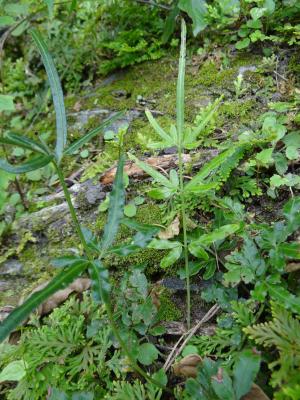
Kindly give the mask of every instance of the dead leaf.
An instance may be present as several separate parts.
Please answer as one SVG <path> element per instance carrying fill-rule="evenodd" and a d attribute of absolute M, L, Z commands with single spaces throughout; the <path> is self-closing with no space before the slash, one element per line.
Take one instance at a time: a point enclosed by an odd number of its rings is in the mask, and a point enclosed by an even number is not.
<path fill-rule="evenodd" d="M 197 368 L 201 361 L 202 363 L 202 358 L 197 354 L 190 354 L 182 359 L 178 362 L 173 364 L 172 368 L 175 375 L 178 376 L 182 376 L 188 378 L 190 377 L 195 378 L 197 375 Z"/>
<path fill-rule="evenodd" d="M 74 104 L 73 109 L 77 112 L 79 112 L 81 109 L 82 105 L 80 101 L 78 101 Z"/>
<path fill-rule="evenodd" d="M 65 301 L 69 296 L 72 292 L 81 293 L 90 288 L 91 284 L 91 280 L 87 278 L 77 278 L 74 282 L 64 289 L 57 291 L 54 295 L 50 297 L 43 303 L 38 307 L 37 312 L 40 317 L 51 312 L 55 308 Z M 32 291 L 30 295 L 39 291 L 45 288 L 49 282 L 49 280 L 40 285 Z M 22 304 L 22 300 L 20 303 Z"/>
<path fill-rule="evenodd" d="M 241 400 L 270 400 L 269 398 L 258 385 L 254 384 L 253 384 L 249 393 L 242 397 Z"/>
<path fill-rule="evenodd" d="M 286 265 L 285 271 L 288 272 L 294 272 L 299 270 L 300 268 L 300 263 L 295 262 L 291 262 Z"/>
<path fill-rule="evenodd" d="M 178 235 L 180 231 L 180 222 L 178 216 L 174 219 L 174 220 L 165 230 L 161 230 L 158 235 L 159 238 L 162 239 L 170 239 Z"/>
<path fill-rule="evenodd" d="M 174 154 L 169 155 L 165 155 L 156 157 L 150 157 L 144 160 L 148 164 L 154 168 L 158 169 L 162 168 L 166 170 L 174 168 L 178 165 L 178 155 Z M 130 177 L 134 177 L 138 178 L 143 177 L 148 175 L 132 161 L 127 161 L 124 168 L 124 172 Z M 110 184 L 113 182 L 116 172 L 116 167 L 112 167 L 101 176 L 100 181 L 103 185 Z M 184 154 L 183 162 L 187 163 L 191 162 L 191 156 L 188 154 Z"/>

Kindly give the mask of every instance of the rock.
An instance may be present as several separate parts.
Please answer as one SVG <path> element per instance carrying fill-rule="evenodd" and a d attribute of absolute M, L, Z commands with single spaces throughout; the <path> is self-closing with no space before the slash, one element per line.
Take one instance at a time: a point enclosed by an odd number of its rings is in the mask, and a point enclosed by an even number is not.
<path fill-rule="evenodd" d="M 166 277 L 168 278 L 163 278 L 160 282 L 161 285 L 170 290 L 176 292 L 185 292 L 186 290 L 185 281 L 175 277 Z M 192 284 L 191 283 L 190 288 L 192 292 L 199 292 L 208 286 L 210 285 L 206 282 L 201 282 L 201 284 Z"/>
<path fill-rule="evenodd" d="M 89 122 L 89 119 L 93 117 L 98 116 L 100 121 L 99 122 L 104 118 L 108 117 L 110 115 L 110 111 L 106 109 L 94 109 L 90 110 L 86 110 L 68 114 L 68 117 L 71 117 L 75 119 L 75 123 L 69 128 L 74 129 L 79 129 L 77 130 L 83 129 L 85 125 Z"/>
<path fill-rule="evenodd" d="M 88 204 L 89 205 L 94 205 L 98 203 L 106 197 L 106 193 L 102 191 L 102 185 L 99 183 L 95 183 L 94 184 L 92 180 L 88 180 L 81 184 L 80 190 L 77 196 L 76 201 L 78 208 L 81 206 L 78 201 L 79 197 L 80 198 L 80 202 L 81 204 L 84 199 Z"/>
<path fill-rule="evenodd" d="M 110 125 L 104 129 L 104 133 L 108 131 L 112 131 L 116 134 L 117 134 L 121 127 L 128 126 L 130 125 L 133 120 L 141 116 L 141 112 L 137 110 L 130 110 Z M 112 113 L 109 117 L 110 118 L 116 113 Z"/>
<path fill-rule="evenodd" d="M 123 97 L 127 98 L 131 96 L 130 95 L 126 90 L 113 90 L 112 93 L 113 96 L 117 98 L 125 98 Z"/>
<path fill-rule="evenodd" d="M 170 147 L 163 150 L 163 153 L 168 155 L 169 154 L 176 154 L 178 150 L 177 147 L 178 146 L 172 146 L 174 147 Z"/>
<path fill-rule="evenodd" d="M 23 265 L 22 264 L 19 260 L 15 259 L 11 259 L 6 261 L 0 266 L 0 275 L 17 275 L 21 273 L 23 269 Z"/>
<path fill-rule="evenodd" d="M 238 75 L 242 75 L 243 76 L 245 72 L 255 72 L 257 71 L 257 67 L 253 65 L 249 65 L 251 66 L 244 66 L 240 67 L 238 71 Z"/>

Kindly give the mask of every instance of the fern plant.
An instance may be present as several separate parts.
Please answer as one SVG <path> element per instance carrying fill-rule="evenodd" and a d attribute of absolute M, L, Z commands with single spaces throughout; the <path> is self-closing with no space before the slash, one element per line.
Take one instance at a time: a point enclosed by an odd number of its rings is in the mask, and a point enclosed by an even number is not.
<path fill-rule="evenodd" d="M 275 302 L 271 302 L 271 307 L 272 319 L 271 321 L 244 328 L 244 332 L 259 345 L 268 348 L 275 348 L 278 352 L 278 358 L 270 363 L 268 367 L 272 370 L 271 385 L 279 390 L 275 394 L 275 399 L 295 399 L 298 397 L 289 396 L 288 393 L 299 393 L 300 377 L 300 324 L 299 317 L 295 317 L 291 312 L 287 310 L 281 305 Z"/>

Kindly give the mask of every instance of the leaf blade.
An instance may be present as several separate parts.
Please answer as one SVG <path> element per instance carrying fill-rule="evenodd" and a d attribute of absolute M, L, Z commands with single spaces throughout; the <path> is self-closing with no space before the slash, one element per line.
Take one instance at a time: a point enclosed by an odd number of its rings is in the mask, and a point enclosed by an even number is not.
<path fill-rule="evenodd" d="M 48 48 L 42 36 L 38 31 L 33 29 L 30 32 L 33 39 L 40 53 L 48 78 L 52 95 L 53 101 L 56 117 L 56 146 L 55 151 L 58 163 L 60 161 L 63 154 L 63 150 L 66 144 L 67 138 L 67 123 L 66 116 L 63 93 L 59 77 L 55 66 L 52 58 L 48 50 Z"/>
<path fill-rule="evenodd" d="M 33 294 L 19 307 L 12 312 L 0 325 L 0 343 L 24 320 L 26 319 L 31 312 L 35 309 L 44 301 L 57 291 L 64 288 L 69 284 L 85 270 L 87 263 L 79 262 L 74 264 L 69 268 L 59 273 L 44 289 Z"/>
<path fill-rule="evenodd" d="M 19 165 L 13 165 L 9 163 L 5 160 L 4 159 L 0 159 L 0 168 L 9 173 L 15 174 L 19 174 L 29 172 L 44 167 L 52 161 L 53 157 L 52 155 L 47 156 L 43 155 L 44 156 L 39 156 L 24 163 Z"/>

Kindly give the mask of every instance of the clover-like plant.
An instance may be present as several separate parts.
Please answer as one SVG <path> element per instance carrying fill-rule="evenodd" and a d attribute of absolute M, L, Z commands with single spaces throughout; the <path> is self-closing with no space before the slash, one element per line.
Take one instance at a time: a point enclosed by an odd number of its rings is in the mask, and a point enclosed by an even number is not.
<path fill-rule="evenodd" d="M 122 151 L 123 137 L 120 138 L 119 159 L 117 170 L 111 194 L 107 220 L 101 240 L 97 238 L 86 228 L 81 225 L 76 214 L 69 191 L 66 185 L 61 165 L 64 156 L 72 154 L 95 136 L 101 132 L 105 126 L 110 124 L 119 117 L 121 113 L 115 115 L 90 132 L 67 147 L 67 124 L 63 94 L 58 74 L 46 44 L 41 36 L 36 30 L 32 30 L 31 34 L 39 50 L 46 70 L 50 85 L 56 117 L 56 144 L 55 149 L 51 149 L 40 137 L 38 141 L 19 135 L 11 133 L 0 139 L 0 144 L 17 146 L 30 151 L 34 153 L 34 157 L 20 165 L 13 165 L 0 158 L 0 169 L 13 174 L 21 174 L 41 168 L 52 162 L 58 176 L 68 205 L 72 220 L 83 249 L 83 255 L 69 255 L 53 260 L 55 266 L 62 268 L 61 272 L 42 290 L 38 291 L 32 295 L 20 306 L 13 311 L 0 325 L 0 343 L 27 318 L 29 314 L 50 296 L 69 285 L 78 276 L 87 271 L 91 277 L 94 300 L 104 303 L 112 331 L 130 362 L 133 369 L 147 380 L 162 387 L 163 385 L 155 381 L 136 363 L 120 334 L 116 323 L 110 301 L 110 293 L 109 272 L 104 266 L 102 261 L 107 254 L 113 252 L 123 255 L 135 252 L 146 246 L 157 232 L 159 228 L 124 220 L 123 222 L 138 232 L 131 243 L 120 246 L 112 246 L 122 219 L 125 200 L 125 194 L 123 172 L 125 157 Z"/>

